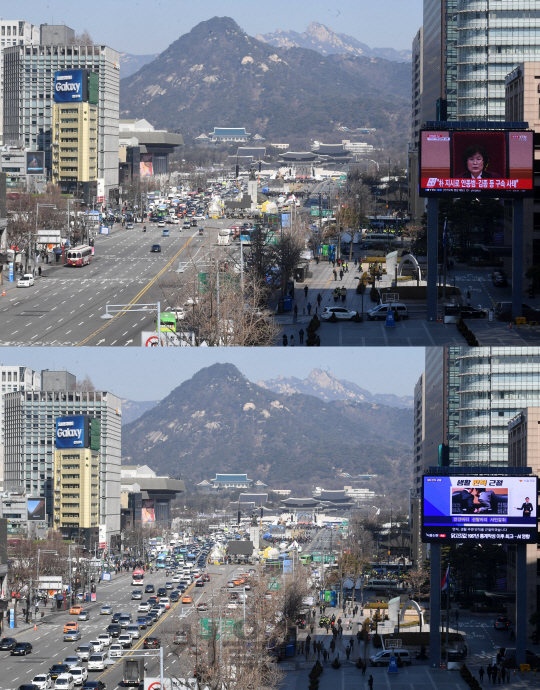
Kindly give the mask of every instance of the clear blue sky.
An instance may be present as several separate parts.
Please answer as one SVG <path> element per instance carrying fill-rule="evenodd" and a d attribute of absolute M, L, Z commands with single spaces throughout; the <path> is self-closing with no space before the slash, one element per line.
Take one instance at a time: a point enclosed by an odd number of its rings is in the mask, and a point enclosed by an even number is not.
<path fill-rule="evenodd" d="M 313 368 L 327 369 L 338 378 L 351 381 L 373 393 L 392 393 L 398 395 L 413 395 L 415 383 L 424 369 L 424 348 L 276 348 L 196 348 L 164 348 L 159 350 L 142 348 L 52 348 L 37 348 L 3 347 L 0 351 L 0 362 L 5 365 L 27 366 L 38 371 L 66 369 L 81 379 L 88 373 L 97 389 L 108 390 L 123 398 L 140 401 L 161 399 L 200 369 L 218 362 L 233 363 L 251 381 L 271 379 L 281 375 L 305 378 Z"/>
<path fill-rule="evenodd" d="M 42 23 L 65 23 L 79 33 L 86 27 L 94 40 L 124 52 L 143 54 L 162 52 L 167 46 L 198 23 L 214 16 L 231 16 L 249 35 L 272 32 L 279 28 L 303 32 L 312 20 L 326 25 L 338 32 L 350 35 L 372 47 L 392 47 L 396 49 L 410 49 L 414 35 L 422 23 L 422 0 L 297 0 L 276 0 L 262 2 L 258 0 L 230 0 L 226 2 L 211 0 L 196 2 L 184 0 L 94 0 L 90 2 L 74 2 L 70 0 L 25 0 L 25 3 L 5 5 L 1 13 L 3 19 L 24 19 L 38 25 Z"/>

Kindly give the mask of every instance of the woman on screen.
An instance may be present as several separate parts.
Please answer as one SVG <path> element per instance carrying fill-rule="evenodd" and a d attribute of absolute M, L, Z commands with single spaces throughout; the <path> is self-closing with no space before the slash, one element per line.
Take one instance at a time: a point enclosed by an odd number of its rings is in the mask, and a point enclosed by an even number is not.
<path fill-rule="evenodd" d="M 463 163 L 465 171 L 462 175 L 463 178 L 484 179 L 497 178 L 498 176 L 486 171 L 490 160 L 486 151 L 481 145 L 471 145 L 464 150 L 463 155 Z"/>

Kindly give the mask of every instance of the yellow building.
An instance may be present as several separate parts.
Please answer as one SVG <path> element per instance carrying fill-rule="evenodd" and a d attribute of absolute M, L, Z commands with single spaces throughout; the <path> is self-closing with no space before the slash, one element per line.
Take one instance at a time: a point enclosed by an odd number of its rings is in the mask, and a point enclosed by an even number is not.
<path fill-rule="evenodd" d="M 67 448 L 56 449 L 54 467 L 54 499 L 53 514 L 54 528 L 72 535 L 75 528 L 82 534 L 90 534 L 89 530 L 96 531 L 99 524 L 99 452 L 90 448 Z"/>
<path fill-rule="evenodd" d="M 55 103 L 53 111 L 52 173 L 53 182 L 67 188 L 78 183 L 91 182 L 97 180 L 98 172 L 98 153 L 97 149 L 98 133 L 98 127 L 97 106 L 88 102 Z"/>

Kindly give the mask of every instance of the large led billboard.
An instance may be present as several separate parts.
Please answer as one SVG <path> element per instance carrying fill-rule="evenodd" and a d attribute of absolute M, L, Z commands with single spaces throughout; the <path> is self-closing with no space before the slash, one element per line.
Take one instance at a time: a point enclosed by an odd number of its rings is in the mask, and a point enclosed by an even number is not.
<path fill-rule="evenodd" d="M 499 476 L 425 476 L 423 478 L 422 509 L 422 541 L 426 543 L 454 543 L 458 541 L 485 541 L 519 543 L 537 543 L 537 477 Z"/>
<path fill-rule="evenodd" d="M 28 521 L 46 521 L 46 505 L 45 498 L 28 498 Z"/>
<path fill-rule="evenodd" d="M 452 131 L 422 130 L 420 134 L 419 179 L 419 196 L 427 197 L 463 196 L 467 195 L 496 197 L 533 196 L 533 150 L 533 131 L 461 130 Z"/>
<path fill-rule="evenodd" d="M 26 153 L 26 175 L 42 175 L 46 174 L 45 167 L 45 153 L 42 151 L 30 151 Z"/>
<path fill-rule="evenodd" d="M 55 71 L 54 100 L 57 103 L 87 102 L 88 98 L 88 71 L 84 69 L 77 69 L 73 70 Z"/>

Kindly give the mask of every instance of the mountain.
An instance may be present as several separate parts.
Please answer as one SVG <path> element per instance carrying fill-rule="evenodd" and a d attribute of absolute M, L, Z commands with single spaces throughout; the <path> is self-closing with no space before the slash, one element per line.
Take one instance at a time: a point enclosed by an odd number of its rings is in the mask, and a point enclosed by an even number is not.
<path fill-rule="evenodd" d="M 131 401 L 126 399 L 122 399 L 122 425 L 128 424 L 141 416 L 145 412 L 151 409 L 157 405 L 160 401 Z"/>
<path fill-rule="evenodd" d="M 278 48 L 300 47 L 314 50 L 324 55 L 335 54 L 344 54 L 368 57 L 381 58 L 398 62 L 411 62 L 412 55 L 410 50 L 396 50 L 392 48 L 371 48 L 367 45 L 348 35 L 336 32 L 331 28 L 316 22 L 311 22 L 303 34 L 288 30 L 277 29 L 274 33 L 258 34 L 254 38 Z"/>
<path fill-rule="evenodd" d="M 120 75 L 122 79 L 133 74 L 146 64 L 147 64 L 156 58 L 158 54 L 140 55 L 136 55 L 120 52 Z"/>
<path fill-rule="evenodd" d="M 121 80 L 121 117 L 144 117 L 157 127 L 178 130 L 189 136 L 212 131 L 214 126 L 244 127 L 252 134 L 258 133 L 267 137 L 294 136 L 338 138 L 335 129 L 343 124 L 352 129 L 365 126 L 406 137 L 409 125 L 411 65 L 352 55 L 322 55 L 315 51 L 302 48 L 277 48 L 248 36 L 232 19 L 215 17 L 201 23 L 174 42 L 154 60 L 132 75 Z"/>
<path fill-rule="evenodd" d="M 344 400 L 386 405 L 390 407 L 409 409 L 413 407 L 414 398 L 410 396 L 398 396 L 391 394 L 372 394 L 368 391 L 351 382 L 337 378 L 328 372 L 318 369 L 312 369 L 307 378 L 302 380 L 295 377 L 288 377 L 280 376 L 276 379 L 264 381 L 258 381 L 257 385 L 282 395 L 291 395 L 297 393 L 315 396 L 325 401 L 338 400 Z"/>
<path fill-rule="evenodd" d="M 270 486 L 288 486 L 295 483 L 323 484 L 343 472 L 353 475 L 373 473 L 408 486 L 412 463 L 412 411 L 360 402 L 338 401 L 325 402 L 316 397 L 302 394 L 281 395 L 250 382 L 231 364 L 216 364 L 201 370 L 174 390 L 163 400 L 136 420 L 122 427 L 122 462 L 129 464 L 148 464 L 158 472 L 182 477 L 191 486 L 205 478 L 211 478 L 217 473 L 247 472 L 251 478 L 264 480 Z"/>

